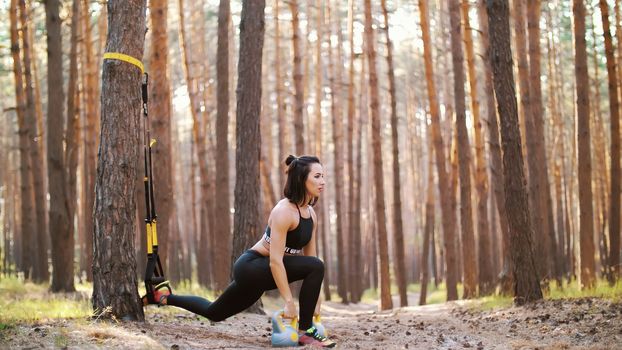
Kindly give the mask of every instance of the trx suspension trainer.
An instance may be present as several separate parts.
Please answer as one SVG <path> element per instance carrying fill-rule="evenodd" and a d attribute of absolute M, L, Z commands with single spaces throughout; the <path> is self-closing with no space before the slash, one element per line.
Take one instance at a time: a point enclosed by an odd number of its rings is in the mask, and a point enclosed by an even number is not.
<path fill-rule="evenodd" d="M 146 210 L 146 215 L 145 219 L 147 242 L 147 262 L 144 280 L 146 291 L 146 295 L 141 298 L 144 305 L 160 302 L 154 298 L 154 292 L 162 288 L 167 288 L 171 292 L 169 281 L 165 279 L 164 273 L 158 253 L 157 220 L 153 180 L 152 153 L 152 148 L 156 141 L 155 139 L 151 139 L 148 115 L 148 74 L 144 72 L 144 79 L 142 83 L 142 105 L 144 125 L 143 133 L 144 175 L 144 183 Z"/>

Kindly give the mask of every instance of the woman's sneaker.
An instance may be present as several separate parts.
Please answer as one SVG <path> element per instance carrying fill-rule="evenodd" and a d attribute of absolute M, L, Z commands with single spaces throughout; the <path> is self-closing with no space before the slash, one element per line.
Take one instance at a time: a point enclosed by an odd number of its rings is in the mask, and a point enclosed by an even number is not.
<path fill-rule="evenodd" d="M 336 346 L 336 343 L 321 335 L 320 335 L 315 327 L 310 327 L 304 334 L 300 336 L 298 341 L 299 345 L 309 345 L 318 347 L 322 347 L 331 348 Z"/>
<path fill-rule="evenodd" d="M 155 304 L 159 306 L 166 305 L 166 300 L 168 296 L 172 294 L 172 290 L 171 289 L 168 281 L 164 281 L 166 282 L 161 283 L 154 287 L 153 298 L 152 300 L 146 295 L 142 297 L 142 301 L 144 306 L 151 304 Z"/>

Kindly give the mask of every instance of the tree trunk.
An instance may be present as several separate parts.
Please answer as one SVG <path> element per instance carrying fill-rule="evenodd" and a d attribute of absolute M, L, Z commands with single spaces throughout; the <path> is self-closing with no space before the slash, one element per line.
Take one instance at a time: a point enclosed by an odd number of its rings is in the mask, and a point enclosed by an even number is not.
<path fill-rule="evenodd" d="M 425 216 L 424 234 L 421 259 L 421 287 L 419 305 L 425 305 L 427 296 L 427 287 L 429 279 L 429 269 L 431 238 L 433 236 L 435 215 L 434 183 L 433 168 L 433 156 L 434 148 L 432 134 L 432 130 L 430 126 L 427 127 L 428 151 L 428 164 L 427 187 L 426 193 Z M 434 247 L 432 244 L 432 250 Z"/>
<path fill-rule="evenodd" d="M 549 276 L 547 246 L 548 248 L 548 235 L 546 234 L 542 203 L 539 199 L 540 184 L 539 181 L 539 170 L 537 157 L 534 115 L 529 77 L 530 71 L 527 50 L 526 27 L 525 19 L 526 15 L 525 6 L 526 0 L 518 0 L 513 2 L 514 9 L 516 50 L 518 71 L 518 78 L 520 93 L 521 111 L 525 125 L 524 139 L 526 144 L 526 154 L 528 165 L 528 176 L 527 180 L 529 193 L 528 197 L 531 220 L 534 235 L 533 240 L 535 244 L 534 250 L 536 263 L 540 277 L 547 279 Z"/>
<path fill-rule="evenodd" d="M 91 234 L 94 230 L 93 223 L 93 213 L 95 198 L 95 184 L 97 153 L 97 145 L 100 137 L 99 134 L 100 115 L 98 105 L 99 86 L 96 60 L 93 58 L 94 54 L 91 30 L 89 6 L 89 0 L 83 0 L 82 4 L 83 18 L 84 65 L 87 72 L 85 91 L 85 108 L 87 121 L 85 131 L 86 137 L 85 148 L 86 146 L 85 155 L 86 168 L 84 171 L 86 190 L 86 205 L 84 213 L 85 217 L 86 248 L 87 276 L 87 281 L 92 281 L 93 277 L 92 269 L 94 242 Z M 106 11 L 103 8 L 101 16 Z"/>
<path fill-rule="evenodd" d="M 235 203 L 233 246 L 231 261 L 232 264 L 243 251 L 253 244 L 257 233 L 260 229 L 259 206 L 260 191 L 259 164 L 261 146 L 260 119 L 259 111 L 261 107 L 261 94 L 262 50 L 263 46 L 265 25 L 264 16 L 265 0 L 260 0 L 243 2 L 240 26 L 240 43 L 239 52 L 236 121 L 236 181 L 234 193 Z M 261 313 L 261 300 L 248 310 Z"/>
<path fill-rule="evenodd" d="M 342 63 L 340 62 L 335 63 L 334 58 L 331 40 L 333 33 L 333 22 L 331 14 L 331 5 L 327 4 L 327 22 L 328 33 L 327 37 L 328 45 L 328 70 L 330 85 L 332 131 L 335 181 L 335 209 L 337 217 L 336 220 L 336 239 L 338 263 L 337 264 L 337 289 L 342 303 L 348 304 L 348 281 L 346 273 L 347 269 L 347 256 L 345 246 L 345 231 L 343 226 L 345 213 L 343 209 L 343 190 L 344 186 L 343 179 L 343 168 L 342 137 L 343 139 L 341 109 L 339 105 L 341 102 L 339 98 L 341 89 L 340 74 L 336 73 L 335 66 Z"/>
<path fill-rule="evenodd" d="M 404 240 L 402 215 L 401 187 L 399 161 L 399 149 L 398 126 L 396 91 L 395 77 L 392 50 L 392 42 L 389 35 L 389 18 L 386 4 L 386 0 L 381 0 L 384 22 L 386 43 L 390 102 L 391 106 L 392 154 L 393 152 L 393 193 L 394 203 L 393 207 L 394 247 L 395 256 L 394 265 L 394 271 L 400 297 L 400 307 L 408 306 L 407 295 L 407 288 L 404 252 Z"/>
<path fill-rule="evenodd" d="M 573 0 L 573 6 L 574 24 L 573 28 L 575 44 L 575 59 L 577 118 L 578 163 L 580 221 L 580 285 L 584 288 L 591 288 L 595 286 L 595 271 L 593 230 L 593 210 L 592 206 L 593 198 L 591 187 L 592 183 L 591 174 L 591 156 L 589 114 L 589 80 L 587 62 L 586 35 L 585 22 L 586 12 L 583 0 Z"/>
<path fill-rule="evenodd" d="M 292 34 L 293 56 L 293 74 L 295 94 L 294 113 L 294 123 L 296 154 L 301 155 L 305 153 L 304 126 L 303 120 L 304 98 L 304 91 L 302 71 L 302 56 L 300 50 L 300 40 L 299 17 L 297 0 L 291 0 L 288 2 L 292 17 Z"/>
<path fill-rule="evenodd" d="M 141 72 L 137 67 L 126 62 L 115 60 L 105 60 L 103 66 L 102 80 L 101 139 L 99 152 L 95 193 L 94 228 L 95 243 L 94 248 L 93 277 L 94 281 L 92 301 L 95 312 L 101 314 L 106 307 L 111 307 L 110 313 L 102 317 L 112 315 L 121 320 L 144 320 L 143 309 L 138 292 L 134 244 L 136 203 L 135 192 L 139 147 L 139 132 L 141 124 L 140 97 Z M 142 59 L 146 28 L 146 1 L 141 0 L 107 2 L 109 29 L 107 39 L 106 52 L 120 52 L 138 59 Z"/>
<path fill-rule="evenodd" d="M 65 177 L 65 167 L 63 147 L 64 132 L 63 103 L 64 97 L 63 82 L 61 24 L 59 16 L 60 1 L 56 0 L 47 0 L 45 4 L 46 15 L 48 74 L 48 99 L 47 128 L 48 132 L 47 143 L 48 177 L 50 204 L 49 218 L 52 247 L 52 255 L 53 273 L 51 291 L 56 292 L 71 292 L 75 290 L 73 278 L 74 237 L 69 227 L 68 204 Z M 47 258 L 47 253 L 42 256 Z M 47 260 L 45 266 L 47 270 Z"/>
<path fill-rule="evenodd" d="M 510 45 L 509 6 L 507 0 L 487 1 L 489 31 L 491 42 L 491 54 L 495 91 L 501 124 L 501 137 L 503 149 L 503 159 L 506 201 L 504 204 L 509 215 L 510 255 L 514 269 L 514 282 L 515 302 L 520 305 L 529 302 L 542 299 L 542 294 L 533 256 L 531 225 L 523 169 L 523 160 L 521 149 L 516 97 L 514 87 L 515 86 L 512 69 L 512 55 Z"/>
<path fill-rule="evenodd" d="M 620 270 L 620 197 L 621 190 L 620 185 L 620 108 L 618 98 L 618 79 L 614 51 L 610 29 L 608 3 L 604 0 L 600 0 L 599 4 L 601 12 L 605 43 L 605 50 L 607 62 L 609 101 L 610 107 L 611 149 L 610 153 L 611 165 L 610 174 L 611 184 L 609 210 L 610 215 L 609 222 L 609 239 L 610 243 L 609 260 L 609 281 L 612 285 L 619 278 Z M 618 1 L 615 6 L 619 6 Z M 619 41 L 617 45 L 622 45 Z"/>
<path fill-rule="evenodd" d="M 454 268 L 456 265 L 455 232 L 455 214 L 451 207 L 451 190 L 449 184 L 450 179 L 446 169 L 445 148 L 441 134 L 440 113 L 439 103 L 437 98 L 432 59 L 432 50 L 430 37 L 429 14 L 427 1 L 419 0 L 419 4 L 424 50 L 425 71 L 430 108 L 432 131 L 437 171 L 441 205 L 444 240 L 445 260 L 447 268 L 446 285 L 447 283 L 447 300 L 449 301 L 458 299 L 456 270 Z"/>
<path fill-rule="evenodd" d="M 217 263 L 218 269 L 215 269 L 215 284 L 217 290 L 224 290 L 229 282 L 229 276 L 228 261 L 231 255 L 231 236 L 229 194 L 229 154 L 228 147 L 229 101 L 229 43 L 228 30 L 230 18 L 230 6 L 228 0 L 221 0 L 219 5 L 218 20 L 217 69 L 217 86 L 216 155 L 216 196 L 216 203 L 214 217 L 219 218 L 215 223 L 215 232 L 219 237 L 216 241 Z"/>
<path fill-rule="evenodd" d="M 488 179 L 486 165 L 484 157 L 485 149 L 484 141 L 482 131 L 482 123 L 480 119 L 480 110 L 478 93 L 477 78 L 475 71 L 475 65 L 474 61 L 475 57 L 470 23 L 469 18 L 469 1 L 462 1 L 461 6 L 461 13 L 465 28 L 464 36 L 465 42 L 470 92 L 471 112 L 473 119 L 476 158 L 475 185 L 477 193 L 477 222 L 478 244 L 478 282 L 480 295 L 490 295 L 494 290 L 494 283 L 491 242 L 488 217 Z"/>
<path fill-rule="evenodd" d="M 204 125 L 207 123 L 205 110 L 205 106 L 201 106 L 201 100 L 199 94 L 199 84 L 195 69 L 191 68 L 192 62 L 191 53 L 189 46 L 188 36 L 186 32 L 184 6 L 183 0 L 179 0 L 179 10 L 180 42 L 181 50 L 184 62 L 184 70 L 190 101 L 190 107 L 193 120 L 193 141 L 197 148 L 197 155 L 199 166 L 200 188 L 200 217 L 199 246 L 197 250 L 197 258 L 199 283 L 204 286 L 209 286 L 211 281 L 210 274 L 211 266 L 209 238 L 210 233 L 208 228 L 209 224 L 211 202 L 210 187 L 210 182 L 207 161 L 207 146 L 205 140 L 205 129 Z M 201 119 L 205 119 L 203 123 Z"/>
<path fill-rule="evenodd" d="M 29 132 L 28 137 L 31 167 L 32 167 L 32 179 L 34 187 L 34 195 L 36 231 L 31 244 L 31 248 L 37 249 L 30 252 L 33 256 L 33 273 L 32 277 L 35 282 L 48 282 L 49 278 L 48 263 L 48 255 L 47 248 L 48 236 L 46 216 L 46 197 L 44 181 L 45 177 L 43 166 L 43 155 L 40 146 L 44 139 L 42 130 L 38 130 L 37 123 L 34 90 L 33 85 L 34 83 L 31 70 L 32 62 L 29 34 L 29 22 L 26 4 L 26 0 L 19 0 L 20 14 L 22 29 L 23 57 L 24 84 L 26 96 L 25 121 L 30 127 L 26 129 Z"/>
<path fill-rule="evenodd" d="M 505 206 L 505 199 L 501 146 L 499 140 L 499 128 L 495 105 L 495 101 L 493 81 L 492 63 L 490 53 L 488 18 L 486 11 L 485 0 L 479 0 L 478 7 L 478 19 L 481 30 L 481 42 L 484 53 L 483 57 L 485 76 L 484 94 L 486 98 L 489 143 L 491 175 L 491 187 L 494 194 L 502 236 L 502 245 L 503 267 L 499 281 L 502 294 L 508 294 L 512 293 L 513 278 L 509 247 L 509 232 L 508 215 Z"/>
<path fill-rule="evenodd" d="M 464 277 L 464 292 L 463 297 L 467 299 L 477 297 L 477 278 L 474 234 L 473 229 L 473 217 L 471 203 L 471 176 L 470 171 L 471 155 L 466 124 L 466 115 L 464 81 L 464 69 L 460 15 L 460 0 L 449 0 L 451 35 L 451 46 L 454 80 L 454 92 L 456 119 L 456 126 L 458 142 L 458 154 L 460 185 L 460 205 L 462 240 L 463 265 Z"/>
<path fill-rule="evenodd" d="M 380 299 L 380 310 L 393 309 L 390 288 L 390 279 L 388 249 L 384 195 L 384 189 L 383 160 L 381 146 L 381 138 L 379 106 L 378 95 L 378 83 L 376 69 L 376 54 L 374 46 L 374 34 L 372 26 L 372 21 L 371 4 L 370 0 L 365 0 L 365 47 L 368 60 L 370 95 L 371 100 L 370 104 L 372 128 L 372 139 L 373 167 L 375 194 L 375 212 L 377 228 L 378 253 L 380 258 L 379 267 L 379 273 L 381 294 Z"/>
<path fill-rule="evenodd" d="M 158 218 L 161 224 L 157 226 L 157 233 L 158 243 L 162 247 L 158 252 L 162 265 L 166 271 L 169 265 L 168 250 L 171 228 L 176 220 L 173 215 L 175 203 L 172 178 L 173 179 L 171 127 L 171 101 L 170 84 L 168 70 L 168 41 L 167 32 L 168 4 L 167 0 L 150 0 L 150 14 L 152 26 L 150 65 L 151 75 L 150 94 L 149 98 L 152 118 L 151 123 L 153 137 L 158 141 L 153 150 L 153 157 L 155 161 L 154 177 L 155 201 Z M 174 264 L 180 263 L 176 257 L 169 261 Z"/>
<path fill-rule="evenodd" d="M 546 153 L 546 143 L 544 131 L 544 114 L 542 102 L 540 50 L 540 32 L 541 4 L 540 0 L 528 0 L 527 14 L 529 41 L 529 83 L 532 99 L 530 105 L 532 109 L 533 124 L 534 148 L 537 170 L 537 198 L 541 211 L 537 214 L 541 223 L 541 228 L 544 238 L 543 242 L 547 244 L 544 248 L 546 256 L 547 269 L 549 273 L 549 278 L 554 277 L 561 285 L 561 275 L 559 271 L 552 206 L 551 191 L 549 180 L 549 174 Z"/>
<path fill-rule="evenodd" d="M 80 95 L 78 89 L 78 38 L 81 32 L 80 27 L 81 24 L 79 20 L 81 15 L 80 0 L 72 0 L 71 31 L 71 42 L 68 86 L 67 93 L 67 124 L 65 132 L 65 137 L 66 147 L 64 152 L 65 164 L 64 175 L 67 197 L 67 209 L 69 236 L 74 238 L 75 232 L 74 219 L 76 215 L 77 203 L 77 173 L 79 150 L 80 121 L 79 117 L 80 111 Z M 84 232 L 78 232 L 80 252 L 84 252 L 82 248 L 83 244 Z"/>
<path fill-rule="evenodd" d="M 20 56 L 20 44 L 18 30 L 17 13 L 18 15 L 17 0 L 11 0 L 10 9 L 10 22 L 11 50 L 13 61 L 13 70 L 15 82 L 16 110 L 18 126 L 20 163 L 19 167 L 20 177 L 20 211 L 21 257 L 18 261 L 19 265 L 24 273 L 24 278 L 28 280 L 31 276 L 33 266 L 33 262 L 32 258 L 33 254 L 32 247 L 35 237 L 35 213 L 33 204 L 34 200 L 34 195 L 32 183 L 32 170 L 30 162 L 30 153 L 29 149 L 31 146 L 28 140 L 29 131 L 27 130 L 33 125 L 25 122 L 25 114 L 26 102 L 24 92 L 24 86 L 22 66 Z"/>

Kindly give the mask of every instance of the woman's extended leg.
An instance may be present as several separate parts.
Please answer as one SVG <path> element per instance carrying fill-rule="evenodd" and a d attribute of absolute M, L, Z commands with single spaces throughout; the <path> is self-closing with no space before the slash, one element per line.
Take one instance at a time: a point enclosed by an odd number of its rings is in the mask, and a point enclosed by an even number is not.
<path fill-rule="evenodd" d="M 198 296 L 192 296 L 172 295 L 168 296 L 166 302 L 168 305 L 175 306 L 182 308 L 205 317 L 214 322 L 221 321 L 242 311 L 249 307 L 259 299 L 263 293 L 263 290 L 248 288 L 241 288 L 234 280 L 227 288 L 220 297 L 213 302 Z"/>

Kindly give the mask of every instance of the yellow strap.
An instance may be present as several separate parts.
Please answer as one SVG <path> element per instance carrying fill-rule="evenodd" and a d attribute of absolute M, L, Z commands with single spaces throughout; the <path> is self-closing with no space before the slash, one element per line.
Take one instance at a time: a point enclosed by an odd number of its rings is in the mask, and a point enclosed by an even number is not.
<path fill-rule="evenodd" d="M 152 242 L 153 246 L 158 246 L 157 229 L 156 220 L 154 219 L 151 224 L 152 234 Z"/>
<path fill-rule="evenodd" d="M 148 254 L 152 254 L 153 253 L 152 244 L 152 228 L 150 223 L 147 223 L 146 226 L 147 244 L 147 252 Z"/>
<path fill-rule="evenodd" d="M 103 59 L 114 59 L 123 61 L 131 64 L 134 65 L 140 69 L 142 75 L 143 73 L 144 75 L 144 68 L 143 63 L 139 60 L 131 56 L 125 54 L 113 52 L 108 52 L 103 54 Z"/>

